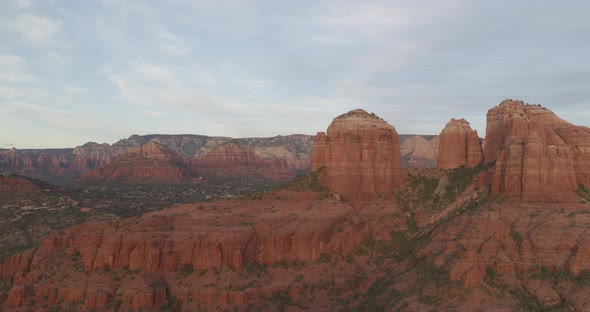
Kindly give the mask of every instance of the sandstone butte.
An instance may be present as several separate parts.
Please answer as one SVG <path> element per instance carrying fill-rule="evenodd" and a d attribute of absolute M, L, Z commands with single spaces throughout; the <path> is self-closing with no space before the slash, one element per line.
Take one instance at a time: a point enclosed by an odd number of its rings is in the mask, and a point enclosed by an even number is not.
<path fill-rule="evenodd" d="M 178 205 L 164 210 L 114 222 L 80 225 L 51 234 L 39 246 L 12 257 L 0 265 L 0 275 L 9 279 L 9 288 L 1 307 L 17 311 L 40 310 L 42 303 L 97 311 L 112 310 L 118 305 L 136 311 L 151 311 L 165 306 L 169 297 L 181 301 L 183 311 L 236 309 L 269 311 L 285 309 L 286 305 L 268 306 L 264 303 L 290 303 L 286 310 L 336 310 L 351 298 L 353 306 L 360 304 L 365 312 L 384 309 L 407 311 L 451 310 L 462 311 L 479 311 L 547 310 L 561 307 L 569 311 L 590 311 L 590 240 L 587 236 L 590 214 L 589 195 L 575 197 L 576 184 L 588 185 L 589 128 L 570 125 L 546 109 L 513 101 L 506 101 L 489 111 L 484 161 L 491 166 L 472 169 L 471 183 L 457 190 L 456 196 L 448 201 L 437 199 L 442 206 L 427 207 L 419 203 L 432 204 L 437 195 L 425 191 L 425 180 L 448 186 L 452 179 L 444 171 L 430 170 L 412 178 L 398 190 L 411 201 L 403 210 L 400 202 L 376 196 L 400 187 L 402 175 L 391 152 L 398 150 L 395 129 L 375 116 L 356 110 L 336 118 L 325 134 L 319 133 L 313 143 L 312 163 L 316 169 L 325 167 L 324 183 L 346 178 L 354 181 L 339 190 L 346 196 L 373 196 L 372 200 L 353 205 L 318 192 L 286 190 L 264 194 L 259 198 Z M 537 179 L 559 176 L 563 170 L 572 172 L 573 185 L 549 193 L 542 203 L 528 194 Z M 520 180 L 521 188 L 516 192 L 504 187 L 513 176 Z M 367 170 L 368 164 L 392 169 L 386 173 Z M 389 183 L 387 189 L 377 188 L 373 183 L 385 180 Z M 556 181 L 542 180 L 555 187 Z M 495 198 L 489 200 L 490 187 Z M 336 152 L 349 154 L 338 158 Z"/>
<path fill-rule="evenodd" d="M 312 143 L 312 170 L 316 170 L 322 167 L 326 167 L 326 173 L 322 180 L 325 186 L 349 199 L 364 199 L 373 198 L 379 194 L 390 194 L 403 183 L 404 172 L 401 166 L 398 136 L 395 128 L 382 119 L 361 109 L 356 109 L 335 118 L 327 129 L 327 133 L 319 132 Z"/>
<path fill-rule="evenodd" d="M 483 153 L 480 139 L 476 131 L 471 128 L 469 123 L 464 119 L 456 119 L 452 118 L 446 125 L 439 135 L 439 151 L 437 161 L 438 168 L 443 169 L 453 169 L 461 166 L 474 167 L 481 164 L 483 160 Z"/>
<path fill-rule="evenodd" d="M 590 128 L 575 126 L 565 121 L 549 110 L 539 105 L 528 105 L 520 101 L 506 100 L 488 111 L 484 155 L 485 163 L 495 162 L 495 170 L 492 182 L 492 196 L 518 199 L 524 202 L 573 202 L 577 200 L 574 192 L 581 185 L 586 187 L 590 186 Z"/>

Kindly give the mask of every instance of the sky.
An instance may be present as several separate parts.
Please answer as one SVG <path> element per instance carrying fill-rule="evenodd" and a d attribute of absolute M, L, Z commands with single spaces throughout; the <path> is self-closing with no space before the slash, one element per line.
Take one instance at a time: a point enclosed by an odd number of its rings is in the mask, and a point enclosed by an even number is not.
<path fill-rule="evenodd" d="M 590 1 L 499 0 L 353 1 L 280 1 L 219 0 L 213 1 L 140 1 L 0 0 L 0 148 L 44 148 L 75 147 L 87 142 L 112 143 L 135 134 L 192 134 L 239 137 L 264 137 L 293 134 L 313 134 L 326 129 L 333 118 L 352 109 L 362 108 L 383 118 L 396 128 L 398 133 L 437 134 L 451 118 L 466 118 L 481 136 L 485 136 L 485 113 L 507 98 L 543 105 L 574 124 L 590 126 Z"/>

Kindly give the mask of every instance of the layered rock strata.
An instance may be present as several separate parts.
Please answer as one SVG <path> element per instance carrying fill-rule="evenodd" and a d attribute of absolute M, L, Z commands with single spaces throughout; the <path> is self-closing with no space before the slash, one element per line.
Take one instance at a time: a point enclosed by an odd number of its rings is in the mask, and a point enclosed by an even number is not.
<path fill-rule="evenodd" d="M 590 128 L 572 125 L 559 117 L 551 111 L 539 105 L 525 104 L 521 101 L 505 100 L 499 105 L 489 110 L 487 114 L 486 145 L 484 149 L 485 163 L 495 162 L 495 171 L 492 183 L 492 195 L 519 199 L 525 202 L 573 202 L 577 201 L 574 191 L 581 186 L 590 187 Z"/>
<path fill-rule="evenodd" d="M 446 125 L 439 135 L 439 151 L 437 161 L 438 168 L 443 169 L 453 169 L 462 166 L 473 167 L 482 163 L 483 159 L 483 153 L 479 136 L 470 126 L 469 122 L 464 119 L 456 119 L 452 118 Z"/>
<path fill-rule="evenodd" d="M 391 193 L 402 184 L 404 176 L 400 160 L 400 150 L 397 133 L 394 127 L 390 125 L 382 119 L 361 109 L 357 109 L 336 117 L 327 129 L 327 133 L 319 132 L 312 143 L 312 171 L 322 167 L 326 167 L 326 174 L 322 181 L 327 187 L 349 199 L 359 199 L 372 198 L 379 194 Z"/>

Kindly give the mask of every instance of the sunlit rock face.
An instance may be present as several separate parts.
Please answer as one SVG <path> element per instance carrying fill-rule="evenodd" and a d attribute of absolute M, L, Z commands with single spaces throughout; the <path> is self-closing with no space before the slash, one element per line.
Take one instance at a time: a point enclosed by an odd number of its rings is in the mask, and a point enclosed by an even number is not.
<path fill-rule="evenodd" d="M 439 152 L 437 162 L 439 169 L 452 169 L 461 166 L 473 167 L 482 163 L 483 159 L 483 154 L 479 136 L 470 126 L 469 122 L 464 119 L 451 119 L 439 135 Z"/>
<path fill-rule="evenodd" d="M 326 172 L 322 180 L 327 187 L 349 199 L 367 199 L 379 194 L 386 194 L 391 193 L 401 185 L 403 181 L 404 173 L 401 167 L 398 135 L 395 128 L 374 114 L 370 114 L 363 110 L 357 109 L 336 117 L 329 126 L 326 133 L 321 132 L 317 134 L 312 144 L 312 171 L 322 167 L 326 167 Z"/>
<path fill-rule="evenodd" d="M 538 105 L 528 105 L 521 101 L 505 100 L 499 105 L 489 110 L 487 114 L 487 126 L 484 153 L 485 163 L 496 162 L 495 171 L 492 183 L 492 195 L 519 199 L 525 202 L 570 202 L 578 200 L 574 192 L 581 184 L 588 187 L 590 183 L 590 128 L 575 126 L 565 121 L 549 110 Z"/>

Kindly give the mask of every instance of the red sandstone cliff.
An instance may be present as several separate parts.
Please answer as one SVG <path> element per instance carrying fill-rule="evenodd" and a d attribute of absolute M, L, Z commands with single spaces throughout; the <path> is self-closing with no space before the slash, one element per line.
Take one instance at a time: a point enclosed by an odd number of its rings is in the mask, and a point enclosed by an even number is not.
<path fill-rule="evenodd" d="M 406 169 L 412 170 L 427 169 L 436 167 L 438 153 L 439 153 L 439 136 L 400 135 L 400 148 L 402 167 Z"/>
<path fill-rule="evenodd" d="M 274 180 L 287 180 L 296 176 L 297 170 L 302 168 L 296 165 L 293 167 L 288 166 L 287 162 L 285 157 L 278 157 L 274 154 L 270 154 L 268 158 L 262 158 L 258 156 L 254 148 L 247 146 L 234 143 L 227 143 L 199 158 L 193 162 L 193 166 L 201 175 L 224 176 L 239 175 L 243 176 L 254 175 L 263 177 Z"/>
<path fill-rule="evenodd" d="M 439 135 L 439 150 L 437 162 L 438 168 L 443 169 L 452 169 L 461 166 L 473 167 L 482 163 L 483 159 L 483 154 L 479 136 L 476 131 L 472 130 L 468 122 L 464 119 L 456 119 L 452 118 L 446 125 Z"/>
<path fill-rule="evenodd" d="M 590 128 L 575 126 L 565 121 L 546 108 L 535 105 L 529 105 L 519 101 L 507 100 L 487 112 L 486 142 L 484 152 L 486 164 L 495 161 L 495 172 L 492 184 L 492 195 L 496 196 L 500 195 L 528 202 L 552 202 L 577 201 L 574 191 L 581 185 L 590 186 Z"/>
<path fill-rule="evenodd" d="M 34 150 L 19 150 L 13 149 L 0 151 L 0 171 L 4 171 L 23 175 L 50 176 L 61 175 L 65 173 L 72 162 L 71 153 L 73 149 L 56 149 Z"/>
<path fill-rule="evenodd" d="M 159 307 L 167 299 L 166 292 L 183 301 L 183 307 L 205 304 L 246 304 L 286 288 L 284 280 L 269 280 L 267 286 L 256 283 L 240 289 L 233 289 L 217 278 L 220 272 L 237 282 L 249 282 L 248 266 L 259 268 L 281 261 L 286 264 L 315 262 L 322 254 L 351 251 L 361 238 L 362 223 L 355 227 L 343 223 L 352 210 L 350 206 L 338 201 L 317 199 L 319 193 L 305 192 L 281 192 L 260 200 L 237 200 L 183 205 L 138 217 L 110 223 L 84 224 L 51 235 L 37 248 L 13 257 L 0 265 L 0 276 L 9 277 L 12 285 L 4 306 L 16 308 L 33 301 L 51 304 L 71 303 L 88 308 L 105 307 L 118 300 L 128 307 L 147 308 Z M 193 274 L 180 275 L 188 267 Z M 210 289 L 209 283 L 220 286 Z M 265 280 L 264 275 L 257 280 Z"/>
<path fill-rule="evenodd" d="M 109 164 L 94 170 L 82 176 L 82 179 L 87 181 L 104 180 L 120 180 L 126 182 L 181 182 L 190 180 L 192 175 L 188 161 L 171 149 L 155 142 L 150 141 L 143 145 L 131 147 L 122 154 L 118 155 L 116 160 Z"/>
<path fill-rule="evenodd" d="M 400 160 L 400 151 L 397 132 L 394 128 L 382 119 L 361 109 L 357 109 L 335 118 L 328 128 L 327 133 L 318 133 L 312 144 L 312 171 L 322 167 L 326 167 L 326 176 L 322 179 L 325 185 L 336 192 L 353 199 L 372 198 L 379 194 L 390 194 L 402 184 L 404 176 Z"/>
<path fill-rule="evenodd" d="M 127 154 L 137 152 L 138 148 L 151 142 L 165 147 L 174 152 L 176 161 L 180 157 L 182 163 L 192 164 L 198 172 L 199 159 L 205 159 L 201 175 L 205 175 L 209 172 L 224 174 L 254 175 L 258 177 L 262 176 L 274 180 L 284 180 L 292 178 L 298 174 L 309 170 L 312 136 L 304 135 L 293 135 L 264 138 L 252 138 L 234 139 L 227 137 L 212 137 L 196 135 L 133 135 L 110 145 L 90 142 L 73 149 L 5 150 L 0 149 L 0 172 L 15 173 L 44 179 L 49 181 L 72 182 L 77 180 L 81 177 L 108 178 L 112 167 L 125 160 L 127 165 L 141 168 L 146 159 L 136 158 L 143 163 L 133 164 Z M 234 171 L 236 162 L 230 158 L 238 154 L 244 155 L 253 152 L 256 162 L 242 162 L 242 168 Z M 226 144 L 235 144 L 234 151 L 225 154 L 221 152 Z M 140 173 L 137 177 L 129 176 L 130 180 L 138 178 L 137 182 L 142 182 Z M 162 160 L 152 155 L 148 158 Z"/>

